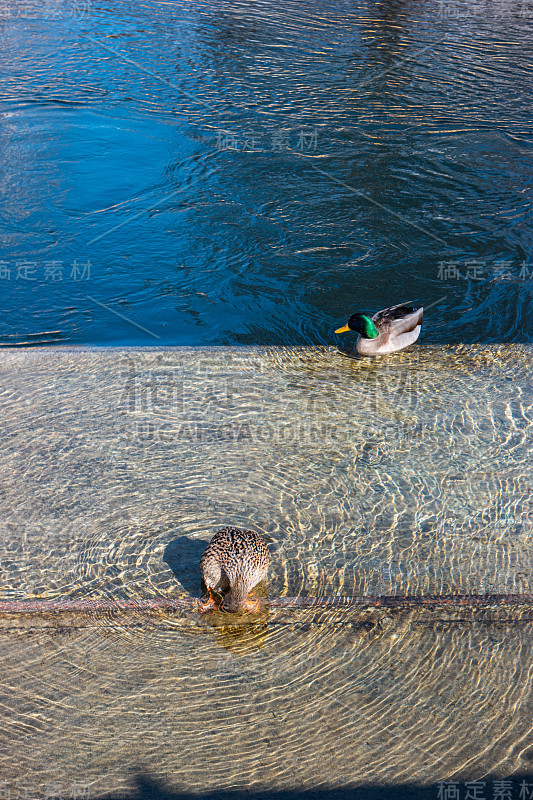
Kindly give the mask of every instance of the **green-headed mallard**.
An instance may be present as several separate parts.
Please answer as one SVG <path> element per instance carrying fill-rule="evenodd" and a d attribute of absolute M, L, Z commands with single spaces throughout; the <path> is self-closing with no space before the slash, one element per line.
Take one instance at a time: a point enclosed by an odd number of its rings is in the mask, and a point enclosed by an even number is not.
<path fill-rule="evenodd" d="M 337 334 L 350 331 L 354 331 L 359 333 L 356 345 L 357 351 L 363 355 L 378 355 L 396 352 L 414 343 L 419 337 L 423 315 L 423 307 L 413 308 L 412 302 L 405 302 L 378 312 L 371 317 L 361 313 L 356 313 L 351 316 L 346 325 L 336 330 Z"/>
<path fill-rule="evenodd" d="M 208 600 L 200 602 L 199 607 L 202 612 L 218 606 L 212 590 L 225 595 L 221 607 L 224 611 L 237 612 L 241 610 L 258 611 L 260 603 L 248 599 L 249 592 L 260 582 L 267 572 L 270 562 L 270 555 L 265 542 L 261 536 L 253 531 L 230 527 L 226 527 L 216 533 L 201 557 L 200 566 L 203 581 L 208 592 Z"/>

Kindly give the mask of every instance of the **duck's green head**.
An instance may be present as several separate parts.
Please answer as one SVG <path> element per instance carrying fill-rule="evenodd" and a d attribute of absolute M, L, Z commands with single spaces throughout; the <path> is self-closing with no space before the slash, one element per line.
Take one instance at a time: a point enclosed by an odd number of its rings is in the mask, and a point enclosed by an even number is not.
<path fill-rule="evenodd" d="M 346 325 L 336 330 L 335 333 L 338 334 L 345 332 L 352 331 L 358 332 L 362 337 L 369 339 L 374 339 L 379 336 L 379 332 L 371 318 L 361 313 L 354 313 L 349 319 Z"/>

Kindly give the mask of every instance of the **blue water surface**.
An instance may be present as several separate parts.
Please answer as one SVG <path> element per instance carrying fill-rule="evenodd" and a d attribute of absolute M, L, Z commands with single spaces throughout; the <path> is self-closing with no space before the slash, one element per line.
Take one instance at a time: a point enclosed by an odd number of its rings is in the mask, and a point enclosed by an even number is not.
<path fill-rule="evenodd" d="M 530 341 L 532 333 L 533 260 L 531 256 L 532 133 L 530 104 L 533 4 L 445 0 L 324 3 L 318 0 L 179 2 L 96 0 L 9 1 L 0 8 L 2 78 L 0 176 L 0 344 L 25 346 L 47 343 L 87 345 L 333 344 L 333 330 L 355 310 L 373 311 L 410 298 L 429 306 L 421 342 L 430 343 Z"/>

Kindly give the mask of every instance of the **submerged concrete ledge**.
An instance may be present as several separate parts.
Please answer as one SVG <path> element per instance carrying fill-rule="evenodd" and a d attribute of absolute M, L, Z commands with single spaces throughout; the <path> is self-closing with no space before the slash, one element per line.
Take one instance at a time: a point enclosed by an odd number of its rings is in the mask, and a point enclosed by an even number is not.
<path fill-rule="evenodd" d="M 368 608 L 378 607 L 391 608 L 430 607 L 477 607 L 533 605 L 533 594 L 522 594 L 437 595 L 419 596 L 341 596 L 316 598 L 312 597 L 284 597 L 271 599 L 264 605 L 274 609 L 286 610 L 291 608 L 300 609 L 345 608 L 347 607 Z M 0 614 L 98 612 L 119 612 L 151 610 L 187 611 L 196 610 L 198 602 L 197 598 L 159 598 L 133 600 L 83 599 L 39 599 L 31 600 L 17 599 L 0 601 Z"/>
<path fill-rule="evenodd" d="M 472 606 L 533 605 L 533 594 L 446 594 L 448 595 L 406 596 L 385 595 L 353 597 L 278 597 L 268 601 L 267 605 L 271 608 L 279 609 L 298 608 L 343 608 L 351 606 L 362 608 L 377 606 L 396 608 L 419 606 Z M 185 598 L 156 597 L 146 600 L 107 600 L 99 598 L 93 600 L 89 598 L 70 600 L 0 600 L 0 614 L 50 613 L 96 611 L 179 610 L 190 611 L 196 609 L 198 601 L 195 597 Z"/>
<path fill-rule="evenodd" d="M 90 598 L 31 600 L 17 599 L 0 601 L 0 635 L 18 630 L 44 629 L 52 633 L 85 628 L 109 629 L 135 627 L 141 631 L 168 626 L 175 631 L 199 632 L 206 628 L 253 630 L 258 626 L 272 634 L 282 625 L 304 630 L 310 626 L 346 626 L 368 631 L 383 629 L 400 622 L 406 631 L 413 625 L 501 624 L 531 623 L 533 619 L 533 594 L 514 595 L 353 596 L 315 597 L 282 597 L 262 600 L 260 611 L 256 614 L 227 614 L 220 610 L 200 615 L 196 598 L 172 598 L 158 597 L 138 600 Z"/>

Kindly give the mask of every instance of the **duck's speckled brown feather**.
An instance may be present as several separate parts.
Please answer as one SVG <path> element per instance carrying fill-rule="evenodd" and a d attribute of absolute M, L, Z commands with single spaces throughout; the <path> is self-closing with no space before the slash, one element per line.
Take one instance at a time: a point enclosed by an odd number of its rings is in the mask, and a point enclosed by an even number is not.
<path fill-rule="evenodd" d="M 260 535 L 253 531 L 230 527 L 226 527 L 216 533 L 201 557 L 200 566 L 202 577 L 206 587 L 225 594 L 224 609 L 231 611 L 238 611 L 244 603 L 248 594 L 255 585 L 260 582 L 267 572 L 270 562 L 270 555 L 265 542 Z"/>

